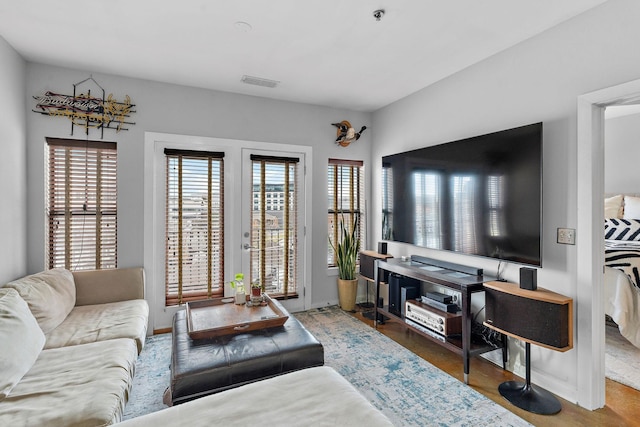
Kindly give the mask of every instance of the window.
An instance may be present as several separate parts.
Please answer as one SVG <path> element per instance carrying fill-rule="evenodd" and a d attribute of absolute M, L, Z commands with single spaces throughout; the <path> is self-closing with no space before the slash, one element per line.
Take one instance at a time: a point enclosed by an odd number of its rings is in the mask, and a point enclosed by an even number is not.
<path fill-rule="evenodd" d="M 339 223 L 343 221 L 350 231 L 352 225 L 357 221 L 361 250 L 366 248 L 365 243 L 364 188 L 364 169 L 362 161 L 329 159 L 328 170 L 328 224 L 329 238 L 334 242 L 339 240 Z M 335 267 L 334 252 L 329 242 L 327 242 L 327 257 L 328 267 Z"/>
<path fill-rule="evenodd" d="M 223 175 L 223 153 L 219 153 L 165 149 L 166 165 L 166 238 L 165 269 L 165 302 L 167 306 L 194 300 L 213 297 L 222 297 L 224 292 L 224 237 Z"/>
<path fill-rule="evenodd" d="M 251 283 L 258 281 L 263 285 L 263 289 L 272 297 L 284 299 L 298 297 L 298 212 L 297 208 L 298 188 L 299 158 L 294 158 L 251 155 L 252 165 L 252 183 L 254 206 L 251 216 L 252 225 L 250 259 L 251 266 L 250 279 Z M 282 195 L 282 202 L 275 200 L 278 194 Z"/>
<path fill-rule="evenodd" d="M 65 268 L 71 270 L 106 269 L 117 267 L 117 156 L 116 143 L 47 138 L 47 170 L 45 175 L 47 192 L 46 215 L 48 222 L 46 248 L 46 260 L 47 268 Z"/>

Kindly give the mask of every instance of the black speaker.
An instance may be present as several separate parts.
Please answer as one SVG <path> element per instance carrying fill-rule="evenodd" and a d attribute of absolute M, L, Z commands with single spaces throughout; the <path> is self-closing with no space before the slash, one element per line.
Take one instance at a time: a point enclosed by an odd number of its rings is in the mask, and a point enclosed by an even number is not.
<path fill-rule="evenodd" d="M 378 248 L 377 252 L 380 254 L 387 254 L 387 243 L 385 242 L 378 242 Z"/>
<path fill-rule="evenodd" d="M 420 292 L 420 281 L 416 279 L 410 278 L 396 274 L 389 274 L 389 312 L 401 317 L 404 305 L 402 297 L 402 288 L 413 288 L 414 290 L 408 292 L 417 292 L 418 296 Z"/>
<path fill-rule="evenodd" d="M 384 260 L 391 257 L 385 254 L 380 254 L 370 251 L 361 251 L 360 254 L 360 274 L 365 278 L 372 280 L 374 280 L 375 276 L 375 262 L 378 260 Z M 387 282 L 388 278 L 388 270 L 382 270 L 381 273 L 382 273 L 381 282 Z"/>
<path fill-rule="evenodd" d="M 520 288 L 530 290 L 537 290 L 537 269 L 522 267 L 520 270 Z"/>
<path fill-rule="evenodd" d="M 401 296 L 400 291 L 400 286 L 401 276 L 396 274 L 390 274 L 388 279 L 389 305 L 388 307 L 389 311 L 395 314 L 400 315 L 400 300 Z"/>
<path fill-rule="evenodd" d="M 569 305 L 550 302 L 512 294 L 485 287 L 485 308 L 486 312 L 485 323 L 500 330 L 531 341 L 557 349 L 563 349 L 572 345 L 569 335 L 570 324 Z"/>
<path fill-rule="evenodd" d="M 374 272 L 375 274 L 374 268 L 375 262 L 377 258 L 369 255 L 361 251 L 360 256 L 360 273 L 363 277 L 368 278 L 372 280 L 374 279 Z"/>
<path fill-rule="evenodd" d="M 360 252 L 360 274 L 364 277 L 373 280 L 375 277 L 375 261 L 381 258 L 374 256 L 369 253 L 364 252 Z"/>

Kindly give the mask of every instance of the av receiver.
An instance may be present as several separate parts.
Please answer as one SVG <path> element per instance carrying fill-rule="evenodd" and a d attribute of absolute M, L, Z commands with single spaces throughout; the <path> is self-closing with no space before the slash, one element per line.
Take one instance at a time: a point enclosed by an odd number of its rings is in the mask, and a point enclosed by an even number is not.
<path fill-rule="evenodd" d="M 462 333 L 462 318 L 461 314 L 457 314 L 449 313 L 436 309 L 414 300 L 407 300 L 405 308 L 405 318 L 409 319 L 429 329 L 445 336 L 456 335 Z"/>

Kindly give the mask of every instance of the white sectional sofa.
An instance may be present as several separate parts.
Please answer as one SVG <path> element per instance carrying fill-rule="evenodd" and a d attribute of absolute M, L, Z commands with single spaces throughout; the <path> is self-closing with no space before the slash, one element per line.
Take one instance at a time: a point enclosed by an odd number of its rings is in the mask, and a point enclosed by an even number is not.
<path fill-rule="evenodd" d="M 103 426 L 120 421 L 132 383 L 137 357 L 144 345 L 148 321 L 149 309 L 144 297 L 145 282 L 143 268 L 122 269 L 73 272 L 62 269 L 54 269 L 21 278 L 0 287 L 0 426 Z"/>
<path fill-rule="evenodd" d="M 171 426 L 205 427 L 212 426 L 241 427 L 259 425 L 284 427 L 293 426 L 347 426 L 392 427 L 392 423 L 381 411 L 376 408 L 344 378 L 332 368 L 327 366 L 307 368 L 251 383 L 190 401 L 139 417 L 127 420 L 118 425 L 124 427 L 148 427 Z"/>

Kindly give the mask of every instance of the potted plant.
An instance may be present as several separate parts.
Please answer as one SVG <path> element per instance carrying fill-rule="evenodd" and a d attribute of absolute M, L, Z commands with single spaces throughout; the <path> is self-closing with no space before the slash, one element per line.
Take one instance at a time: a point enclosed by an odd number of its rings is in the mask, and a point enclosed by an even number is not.
<path fill-rule="evenodd" d="M 346 311 L 354 311 L 356 302 L 357 288 L 356 265 L 358 254 L 360 250 L 360 242 L 358 238 L 358 218 L 354 220 L 351 227 L 345 226 L 343 217 L 339 224 L 339 237 L 338 242 L 334 243 L 330 241 L 335 257 L 335 261 L 338 268 L 338 284 L 339 304 L 342 309 Z"/>
<path fill-rule="evenodd" d="M 263 300 L 262 291 L 262 287 L 259 281 L 257 280 L 252 283 L 251 284 L 251 300 L 252 304 L 260 304 Z"/>
<path fill-rule="evenodd" d="M 230 284 L 231 288 L 235 290 L 235 304 L 244 304 L 246 301 L 246 292 L 243 280 L 244 280 L 244 273 L 237 273 L 235 276 L 234 281 L 231 281 Z"/>
<path fill-rule="evenodd" d="M 255 296 L 258 297 L 262 295 L 262 287 L 260 283 L 256 279 L 251 285 L 251 296 Z"/>

